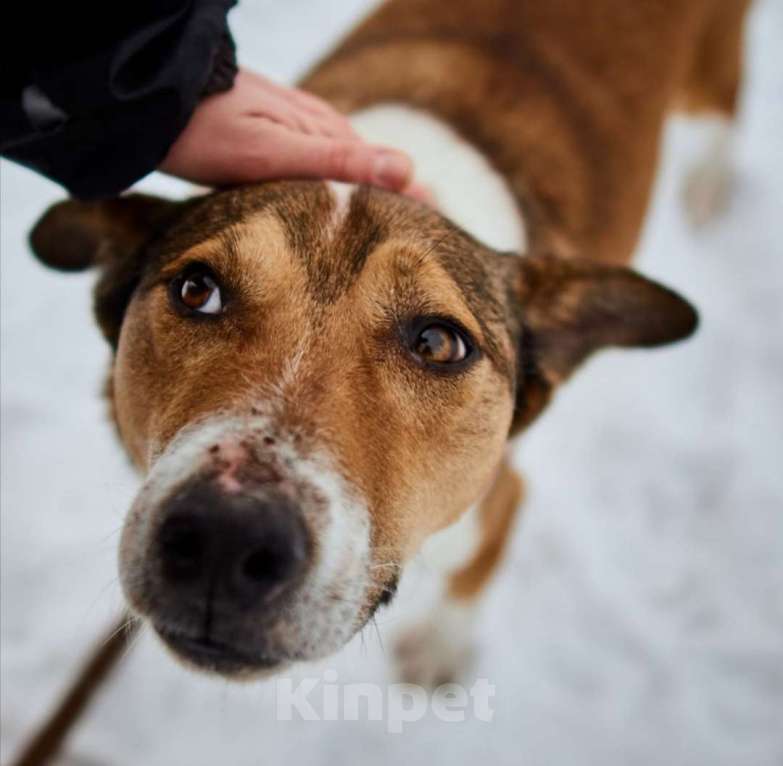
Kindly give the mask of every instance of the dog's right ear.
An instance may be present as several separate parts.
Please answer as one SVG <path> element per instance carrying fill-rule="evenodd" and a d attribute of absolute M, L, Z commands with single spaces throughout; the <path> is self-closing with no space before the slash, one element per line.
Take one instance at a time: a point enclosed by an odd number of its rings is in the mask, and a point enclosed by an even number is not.
<path fill-rule="evenodd" d="M 175 216 L 181 204 L 148 195 L 135 194 L 117 198 L 97 201 L 66 200 L 52 206 L 38 221 L 30 234 L 30 245 L 38 259 L 51 268 L 66 271 L 79 271 L 94 265 L 105 265 L 114 260 L 130 257 Z"/>
<path fill-rule="evenodd" d="M 69 200 L 54 205 L 40 219 L 30 234 L 30 244 L 35 255 L 47 266 L 64 271 L 76 271 L 99 265 L 102 272 L 95 289 L 94 308 L 98 324 L 109 343 L 116 348 L 125 311 L 143 271 L 147 244 L 172 225 L 187 203 L 170 201 L 151 196 L 134 194 L 113 199 L 88 202 Z"/>
<path fill-rule="evenodd" d="M 517 431 L 532 421 L 546 404 L 555 388 L 570 376 L 577 367 L 594 352 L 606 347 L 654 347 L 685 339 L 696 330 L 699 315 L 690 303 L 672 290 L 630 269 L 586 258 L 565 258 L 546 253 L 525 256 L 505 255 L 507 268 L 512 270 L 510 297 L 512 309 L 520 321 L 519 378 L 516 413 L 512 433 Z"/>

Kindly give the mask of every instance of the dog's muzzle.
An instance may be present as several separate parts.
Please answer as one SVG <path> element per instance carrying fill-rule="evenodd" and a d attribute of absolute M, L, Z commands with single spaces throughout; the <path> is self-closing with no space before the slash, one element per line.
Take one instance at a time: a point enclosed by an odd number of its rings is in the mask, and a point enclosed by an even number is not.
<path fill-rule="evenodd" d="M 292 661 L 314 659 L 335 651 L 351 637 L 366 616 L 369 589 L 369 522 L 365 506 L 349 490 L 326 456 L 302 458 L 282 436 L 269 437 L 270 424 L 259 419 L 216 420 L 183 432 L 157 460 L 125 523 L 120 550 L 120 572 L 123 588 L 131 606 L 151 623 L 166 645 L 189 664 L 227 676 L 248 675 L 280 668 Z"/>

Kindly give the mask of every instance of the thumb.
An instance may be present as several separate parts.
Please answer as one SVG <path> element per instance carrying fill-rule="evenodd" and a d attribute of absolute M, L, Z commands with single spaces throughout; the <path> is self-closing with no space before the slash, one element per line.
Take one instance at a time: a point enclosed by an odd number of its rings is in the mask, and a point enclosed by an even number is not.
<path fill-rule="evenodd" d="M 339 139 L 329 137 L 295 134 L 288 134 L 276 153 L 273 172 L 280 177 L 318 178 L 357 183 L 367 183 L 394 191 L 400 191 L 408 186 L 412 178 L 413 166 L 411 160 L 404 153 L 388 148 L 373 146 L 357 140 Z"/>

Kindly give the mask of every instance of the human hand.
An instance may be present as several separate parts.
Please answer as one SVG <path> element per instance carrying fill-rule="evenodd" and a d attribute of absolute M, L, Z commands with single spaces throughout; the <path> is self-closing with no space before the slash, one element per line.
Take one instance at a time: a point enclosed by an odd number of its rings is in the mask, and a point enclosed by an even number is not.
<path fill-rule="evenodd" d="M 208 97 L 199 104 L 185 129 L 170 149 L 159 170 L 204 185 L 217 186 L 281 178 L 318 178 L 371 184 L 394 191 L 401 191 L 423 201 L 428 201 L 428 191 L 412 183 L 412 162 L 400 151 L 366 144 L 354 131 L 345 117 L 319 98 L 297 89 L 280 86 L 261 76 L 247 70 L 239 70 L 232 90 Z"/>

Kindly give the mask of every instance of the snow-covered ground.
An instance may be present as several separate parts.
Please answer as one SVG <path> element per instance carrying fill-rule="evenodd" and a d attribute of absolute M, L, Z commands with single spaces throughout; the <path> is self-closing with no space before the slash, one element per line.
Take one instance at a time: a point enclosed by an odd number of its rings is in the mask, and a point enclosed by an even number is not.
<path fill-rule="evenodd" d="M 496 685 L 494 721 L 441 722 L 430 715 L 395 735 L 381 722 L 276 720 L 274 683 L 236 686 L 190 674 L 171 661 L 150 636 L 143 637 L 69 744 L 67 763 L 133 766 L 296 764 L 499 763 L 537 765 L 632 764 L 773 766 L 783 763 L 783 72 L 783 1 L 759 0 L 750 28 L 748 82 L 739 137 L 736 193 L 727 215 L 698 234 L 688 230 L 678 201 L 682 175 L 699 137 L 690 128 L 675 124 L 669 132 L 656 202 L 641 247 L 639 267 L 690 296 L 702 311 L 702 328 L 692 341 L 670 350 L 604 353 L 579 374 L 517 449 L 516 462 L 528 474 L 531 492 L 512 550 L 483 610 L 476 673 Z M 108 354 L 90 316 L 91 275 L 66 276 L 46 271 L 28 255 L 25 236 L 37 216 L 62 192 L 18 166 L 2 164 L 2 762 L 52 701 L 90 641 L 120 608 L 115 559 L 118 531 L 136 484 L 106 418 L 100 391 Z M 363 0 L 246 0 L 231 16 L 243 62 L 289 82 L 366 8 Z M 296 671 L 295 678 L 335 669 L 340 680 L 387 681 L 387 649 L 399 619 L 395 611 L 378 617 L 383 644 L 371 628 L 330 662 Z M 178 193 L 173 181 L 149 179 L 145 188 Z"/>

